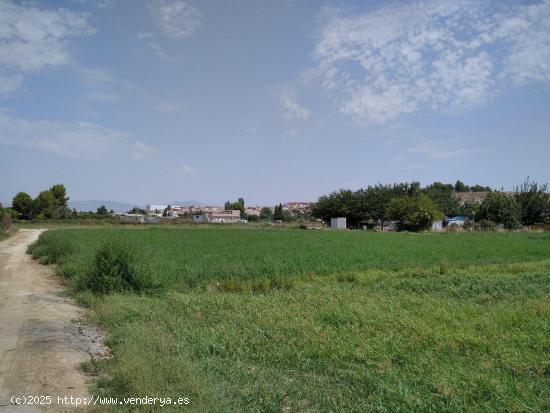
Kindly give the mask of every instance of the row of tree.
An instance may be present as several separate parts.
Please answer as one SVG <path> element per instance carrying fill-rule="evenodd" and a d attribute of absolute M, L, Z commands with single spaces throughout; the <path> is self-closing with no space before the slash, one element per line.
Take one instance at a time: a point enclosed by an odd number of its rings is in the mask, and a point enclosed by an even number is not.
<path fill-rule="evenodd" d="M 540 185 L 528 178 L 525 182 L 514 190 L 513 194 L 495 191 L 479 185 L 468 186 L 459 181 L 454 185 L 437 182 L 422 188 L 418 182 L 371 186 L 357 190 L 342 189 L 321 197 L 312 209 L 312 216 L 328 221 L 332 217 L 346 217 L 350 227 L 358 227 L 362 224 L 376 224 L 386 221 L 397 221 L 400 229 L 417 231 L 429 228 L 433 222 L 447 216 L 465 215 L 476 221 L 482 220 L 503 225 L 507 228 L 515 228 L 521 225 L 531 225 L 535 223 L 550 222 L 550 195 L 546 184 Z M 471 188 L 489 190 L 483 202 L 460 202 L 456 194 Z"/>
<path fill-rule="evenodd" d="M 24 192 L 20 192 L 12 199 L 12 209 L 18 214 L 17 218 L 26 220 L 35 219 L 67 219 L 72 217 L 73 213 L 68 206 L 68 199 L 65 186 L 62 184 L 57 184 L 46 190 L 41 191 L 34 199 L 28 194 Z"/>

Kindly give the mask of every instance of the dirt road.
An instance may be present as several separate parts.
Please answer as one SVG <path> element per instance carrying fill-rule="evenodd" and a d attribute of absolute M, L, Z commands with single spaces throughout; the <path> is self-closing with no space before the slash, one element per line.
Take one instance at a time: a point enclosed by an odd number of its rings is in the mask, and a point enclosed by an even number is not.
<path fill-rule="evenodd" d="M 37 239 L 42 230 L 20 230 L 15 235 L 0 243 L 0 412 L 11 412 L 72 411 L 73 407 L 65 407 L 57 404 L 57 396 L 88 396 L 86 377 L 79 369 L 79 364 L 90 359 L 90 352 L 98 350 L 94 346 L 100 345 L 99 337 L 94 337 L 89 328 L 81 326 L 78 321 L 84 315 L 83 310 L 70 299 L 62 296 L 63 288 L 50 268 L 34 262 L 26 252 L 27 246 Z M 12 396 L 48 396 L 52 396 L 51 405 L 13 405 L 10 400 Z"/>

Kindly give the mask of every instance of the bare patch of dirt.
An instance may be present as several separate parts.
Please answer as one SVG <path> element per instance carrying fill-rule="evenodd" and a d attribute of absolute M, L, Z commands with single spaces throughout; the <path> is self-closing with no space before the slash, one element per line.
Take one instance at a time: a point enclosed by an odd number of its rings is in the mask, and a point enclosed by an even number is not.
<path fill-rule="evenodd" d="M 87 382 L 87 377 L 79 368 L 80 364 L 93 358 L 98 359 L 106 357 L 108 350 L 103 343 L 103 335 L 100 330 L 84 323 L 85 309 L 76 305 L 72 299 L 62 296 L 63 287 L 51 268 L 34 262 L 26 252 L 27 246 L 38 238 L 42 230 L 19 230 L 14 236 L 0 243 L 0 412 L 32 412 L 51 411 L 60 412 L 73 411 L 74 407 L 57 405 L 57 396 L 89 397 Z M 31 406 L 13 405 L 10 400 L 12 396 L 30 396 L 28 395 L 52 396 L 53 404 L 44 406 Z"/>

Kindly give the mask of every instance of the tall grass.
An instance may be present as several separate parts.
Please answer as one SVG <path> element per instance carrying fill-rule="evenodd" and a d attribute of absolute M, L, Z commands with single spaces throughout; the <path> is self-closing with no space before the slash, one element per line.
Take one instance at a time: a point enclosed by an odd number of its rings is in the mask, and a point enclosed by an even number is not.
<path fill-rule="evenodd" d="M 239 279 L 275 278 L 290 275 L 321 275 L 379 269 L 394 271 L 417 267 L 431 267 L 440 269 L 443 273 L 450 267 L 459 268 L 474 264 L 510 263 L 545 259 L 549 254 L 550 234 L 508 233 L 469 233 L 435 234 L 381 233 L 258 229 L 254 230 L 221 228 L 205 229 L 150 229 L 146 230 L 116 229 L 62 230 L 45 232 L 39 239 L 38 245 L 72 244 L 70 262 L 82 266 L 91 266 L 96 252 L 108 238 L 121 238 L 130 233 L 133 254 L 137 262 L 148 266 L 155 281 L 166 289 L 184 290 L 189 287 L 222 280 Z"/>
<path fill-rule="evenodd" d="M 283 230 L 210 229 L 98 230 L 60 230 L 43 233 L 31 252 L 56 258 L 60 272 L 80 287 L 77 297 L 91 308 L 92 321 L 109 330 L 113 359 L 86 367 L 96 375 L 93 394 L 120 397 L 189 397 L 188 412 L 319 412 L 394 412 L 398 411 L 455 412 L 550 411 L 550 238 L 548 234 L 511 233 L 457 234 L 400 234 Z M 123 282 L 142 267 L 164 294 L 128 294 L 134 287 L 108 287 L 100 297 L 91 293 L 88 275 L 96 271 L 95 285 Z M 159 411 L 158 406 L 119 406 L 99 409 L 105 411 Z M 163 407 L 162 411 L 181 411 L 180 407 Z"/>

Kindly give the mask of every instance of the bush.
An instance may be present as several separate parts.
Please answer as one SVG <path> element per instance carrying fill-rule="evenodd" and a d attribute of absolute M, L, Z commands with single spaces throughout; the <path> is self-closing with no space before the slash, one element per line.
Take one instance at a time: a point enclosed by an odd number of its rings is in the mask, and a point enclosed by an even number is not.
<path fill-rule="evenodd" d="M 495 231 L 497 226 L 495 222 L 491 220 L 485 219 L 483 219 L 478 222 L 478 228 L 482 230 L 483 231 Z"/>
<path fill-rule="evenodd" d="M 0 212 L 1 218 L 1 232 L 6 233 L 10 231 L 12 225 L 12 221 L 10 213 L 6 210 L 2 210 L 2 212 Z"/>
<path fill-rule="evenodd" d="M 114 291 L 129 291 L 138 292 L 153 288 L 154 286 L 151 280 L 150 272 L 147 267 L 139 263 L 134 249 L 131 244 L 124 239 L 119 237 L 114 237 L 106 240 L 96 253 L 94 259 L 94 263 L 88 274 L 85 284 L 87 288 L 94 292 L 102 294 Z"/>

